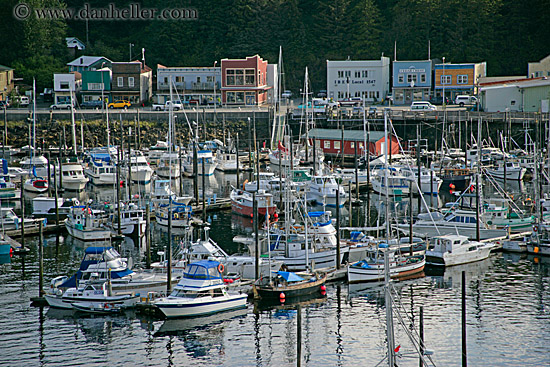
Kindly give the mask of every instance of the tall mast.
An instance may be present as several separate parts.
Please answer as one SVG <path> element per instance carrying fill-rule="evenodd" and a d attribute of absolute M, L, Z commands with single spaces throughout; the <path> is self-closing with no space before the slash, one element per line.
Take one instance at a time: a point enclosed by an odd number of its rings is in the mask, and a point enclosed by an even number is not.
<path fill-rule="evenodd" d="M 77 156 L 77 152 L 76 135 L 76 129 L 74 111 L 73 92 L 71 83 L 69 83 L 70 91 L 71 115 L 72 129 L 73 149 L 74 155 Z M 76 81 L 76 77 L 75 75 L 75 79 Z"/>

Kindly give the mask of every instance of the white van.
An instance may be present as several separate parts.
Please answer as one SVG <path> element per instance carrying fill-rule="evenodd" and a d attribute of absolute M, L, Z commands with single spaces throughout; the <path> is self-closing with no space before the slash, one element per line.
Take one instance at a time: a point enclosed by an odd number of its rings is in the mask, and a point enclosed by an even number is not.
<path fill-rule="evenodd" d="M 477 98 L 473 96 L 467 95 L 457 95 L 455 99 L 455 104 L 461 106 L 459 107 L 463 107 L 465 105 L 471 105 L 477 103 Z"/>
<path fill-rule="evenodd" d="M 25 107 L 29 105 L 30 103 L 30 98 L 27 96 L 21 96 L 19 100 L 19 103 L 20 107 Z"/>
<path fill-rule="evenodd" d="M 412 110 L 425 110 L 434 111 L 436 110 L 436 106 L 427 101 L 413 101 L 410 108 Z"/>

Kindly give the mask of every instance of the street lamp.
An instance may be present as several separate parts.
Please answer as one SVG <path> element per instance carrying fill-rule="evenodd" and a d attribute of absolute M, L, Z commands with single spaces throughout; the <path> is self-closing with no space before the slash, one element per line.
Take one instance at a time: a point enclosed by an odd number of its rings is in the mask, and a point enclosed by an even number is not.
<path fill-rule="evenodd" d="M 214 97 L 214 118 L 216 121 L 216 107 L 217 103 L 216 90 L 216 74 L 217 76 L 216 69 L 217 61 L 218 60 L 214 61 Z"/>

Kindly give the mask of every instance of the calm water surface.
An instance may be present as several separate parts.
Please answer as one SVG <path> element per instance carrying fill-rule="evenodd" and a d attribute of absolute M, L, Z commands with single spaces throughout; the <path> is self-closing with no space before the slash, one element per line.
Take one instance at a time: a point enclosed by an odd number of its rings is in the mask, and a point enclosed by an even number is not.
<path fill-rule="evenodd" d="M 37 240 L 27 240 L 31 253 L 23 260 L 14 257 L 13 263 L 0 265 L 0 328 L 0 366 L 104 366 L 108 365 L 171 366 L 294 366 L 297 362 L 297 309 L 292 305 L 268 309 L 249 304 L 247 309 L 203 318 L 164 321 L 147 318 L 130 312 L 120 316 L 80 316 L 68 311 L 31 307 L 29 299 L 38 294 Z M 448 269 L 443 273 L 394 284 L 400 296 L 400 309 L 412 316 L 405 325 L 418 324 L 420 306 L 424 306 L 424 326 L 426 343 L 434 352 L 433 358 L 437 366 L 460 366 L 461 359 L 461 271 L 467 271 L 467 340 L 469 366 L 550 366 L 550 258 L 511 255 L 499 253 L 482 262 Z M 370 285 L 348 286 L 342 282 L 328 285 L 326 298 L 304 302 L 301 307 L 302 327 L 302 365 L 317 366 L 376 366 L 385 356 L 385 309 L 383 287 Z M 56 275 L 72 273 L 79 265 L 85 246 L 62 238 L 57 248 L 55 237 L 46 237 L 44 250 L 45 284 Z M 211 236 L 230 252 L 239 250 L 231 241 L 232 236 L 252 231 L 249 221 L 226 212 L 208 215 L 212 225 Z M 396 345 L 401 345 L 402 358 L 398 359 L 398 366 L 419 366 L 403 327 L 395 319 Z M 143 247 L 128 241 L 122 245 L 121 252 L 139 265 L 143 263 Z M 154 230 L 153 260 L 167 242 L 167 234 L 160 230 Z M 364 222 L 364 208 L 353 209 L 354 221 Z M 223 192 L 224 178 L 216 181 L 218 188 L 208 187 L 213 192 Z"/>

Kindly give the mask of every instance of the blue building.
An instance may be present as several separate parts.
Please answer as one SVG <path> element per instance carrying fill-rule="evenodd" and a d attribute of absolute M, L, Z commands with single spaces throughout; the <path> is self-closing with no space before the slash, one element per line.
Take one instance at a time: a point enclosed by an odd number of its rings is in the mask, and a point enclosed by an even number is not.
<path fill-rule="evenodd" d="M 410 104 L 414 101 L 430 100 L 432 87 L 432 60 L 418 61 L 393 61 L 393 103 L 397 105 L 406 105 Z"/>

